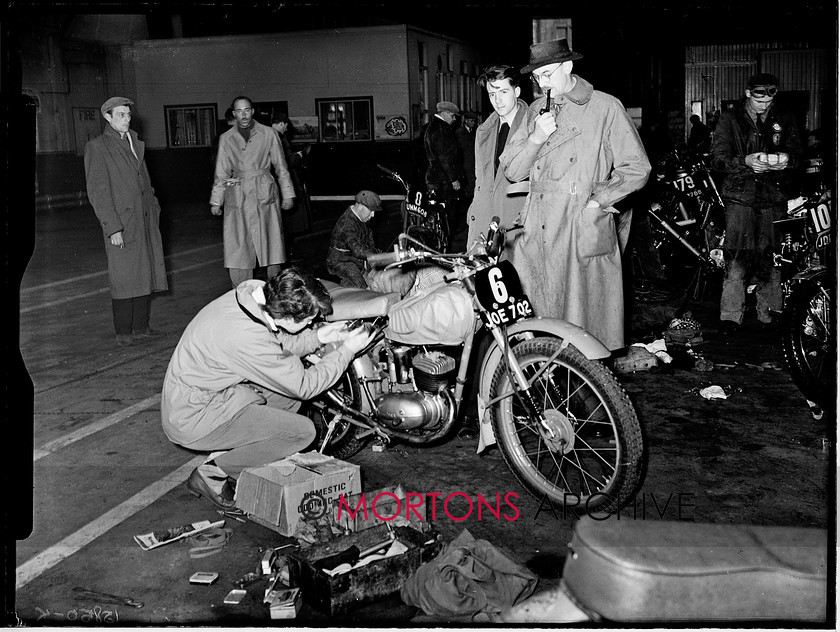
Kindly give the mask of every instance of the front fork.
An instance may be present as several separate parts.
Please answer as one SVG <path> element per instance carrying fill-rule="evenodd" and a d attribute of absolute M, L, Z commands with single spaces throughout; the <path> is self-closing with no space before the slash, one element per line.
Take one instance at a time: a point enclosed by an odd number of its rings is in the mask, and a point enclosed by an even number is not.
<path fill-rule="evenodd" d="M 494 327 L 489 331 L 505 355 L 505 360 L 516 384 L 514 388 L 519 387 L 512 396 L 519 396 L 527 411 L 532 418 L 537 420 L 549 439 L 556 439 L 556 434 L 547 421 L 543 411 L 537 404 L 534 398 L 531 386 L 520 366 L 512 348 L 509 344 L 507 339 L 499 327 Z"/>

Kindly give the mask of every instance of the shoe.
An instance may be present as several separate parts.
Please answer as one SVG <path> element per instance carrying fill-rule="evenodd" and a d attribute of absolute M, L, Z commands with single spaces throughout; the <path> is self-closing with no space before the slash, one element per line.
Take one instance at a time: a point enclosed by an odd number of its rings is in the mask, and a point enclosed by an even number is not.
<path fill-rule="evenodd" d="M 132 332 L 133 337 L 142 339 L 159 336 L 160 332 L 151 328 L 147 326 L 147 327 L 139 331 Z"/>
<path fill-rule="evenodd" d="M 740 324 L 734 321 L 728 320 L 720 320 L 719 331 L 720 335 L 726 336 L 731 335 L 737 333 L 740 329 Z"/>
<path fill-rule="evenodd" d="M 465 415 L 460 429 L 457 433 L 457 437 L 464 439 L 472 439 L 479 435 L 478 419 L 476 417 L 469 415 Z"/>
<path fill-rule="evenodd" d="M 233 489 L 228 481 L 224 483 L 221 494 L 217 494 L 212 490 L 199 472 L 198 468 L 193 470 L 187 482 L 187 487 L 188 491 L 197 497 L 204 497 L 217 507 L 224 510 L 229 510 L 235 508 L 234 495 Z"/>
<path fill-rule="evenodd" d="M 125 334 L 116 334 L 116 344 L 121 347 L 133 345 L 134 340 L 131 335 Z"/>

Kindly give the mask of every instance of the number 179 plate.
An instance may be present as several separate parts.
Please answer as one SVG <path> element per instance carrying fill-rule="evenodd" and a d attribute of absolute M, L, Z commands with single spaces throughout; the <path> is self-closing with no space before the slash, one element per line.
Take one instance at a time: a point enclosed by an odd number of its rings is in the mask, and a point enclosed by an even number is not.
<path fill-rule="evenodd" d="M 486 311 L 481 312 L 482 319 L 490 327 L 509 325 L 530 317 L 535 316 L 534 311 L 528 299 L 523 292 L 518 274 L 512 264 L 508 261 L 503 261 L 496 265 L 477 272 L 475 276 L 476 296 L 480 304 Z"/>

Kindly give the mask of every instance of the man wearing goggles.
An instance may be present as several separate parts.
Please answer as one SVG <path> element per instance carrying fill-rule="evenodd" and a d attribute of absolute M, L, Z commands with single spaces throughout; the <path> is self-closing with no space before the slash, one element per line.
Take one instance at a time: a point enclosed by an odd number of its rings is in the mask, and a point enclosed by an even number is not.
<path fill-rule="evenodd" d="M 784 216 L 791 171 L 798 166 L 803 151 L 793 116 L 774 105 L 779 83 L 776 77 L 767 73 L 759 73 L 749 79 L 744 99 L 733 109 L 723 113 L 716 129 L 711 152 L 714 168 L 726 173 L 721 190 L 726 206 L 726 232 L 723 246 L 726 265 L 720 305 L 720 332 L 724 335 L 733 333 L 742 325 L 745 309 L 745 289 L 748 284 L 756 283 L 757 317 L 761 327 L 772 327 L 772 313 L 781 310 L 780 269 L 773 266 L 773 221 Z"/>

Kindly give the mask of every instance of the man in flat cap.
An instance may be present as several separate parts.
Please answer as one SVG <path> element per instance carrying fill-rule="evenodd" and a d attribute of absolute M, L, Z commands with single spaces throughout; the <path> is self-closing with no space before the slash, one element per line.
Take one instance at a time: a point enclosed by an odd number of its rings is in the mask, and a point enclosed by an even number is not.
<path fill-rule="evenodd" d="M 368 288 L 365 276 L 366 272 L 366 260 L 368 255 L 380 252 L 375 243 L 373 233 L 368 223 L 381 208 L 381 199 L 375 192 L 363 189 L 356 194 L 354 201 L 338 219 L 333 229 L 327 259 L 327 268 L 329 273 L 339 277 L 341 285 L 345 287 Z"/>
<path fill-rule="evenodd" d="M 511 140 L 500 158 L 500 167 L 511 181 L 521 181 L 530 176 L 530 194 L 522 212 L 524 231 L 515 241 L 511 257 L 522 277 L 522 285 L 539 316 L 557 317 L 581 326 L 612 350 L 624 348 L 624 303 L 621 256 L 615 220 L 615 204 L 646 183 L 651 167 L 634 124 L 618 98 L 594 89 L 591 83 L 572 73 L 573 61 L 583 57 L 569 48 L 565 38 L 531 45 L 531 62 L 521 69 L 545 94 L 530 105 L 526 123 L 527 135 Z M 547 94 L 550 89 L 552 104 L 547 108 Z"/>
<path fill-rule="evenodd" d="M 144 159 L 145 145 L 130 128 L 132 100 L 124 97 L 112 97 L 101 105 L 101 113 L 108 124 L 101 135 L 86 144 L 84 158 L 88 199 L 101 225 L 107 256 L 113 316 L 117 345 L 125 346 L 157 334 L 149 325 L 151 293 L 165 291 L 167 287 L 162 241 L 159 227 L 160 207 L 155 195 Z"/>
<path fill-rule="evenodd" d="M 425 181 L 430 194 L 434 194 L 437 200 L 446 204 L 447 214 L 451 234 L 457 233 L 465 222 L 464 213 L 459 202 L 459 196 L 465 177 L 462 155 L 453 125 L 460 108 L 450 101 L 443 101 L 436 104 L 436 115 L 431 119 L 425 134 L 424 143 L 428 164 Z"/>
<path fill-rule="evenodd" d="M 780 268 L 773 266 L 774 227 L 772 222 L 785 216 L 787 197 L 784 192 L 793 169 L 799 165 L 802 152 L 800 137 L 793 116 L 774 105 L 779 80 L 772 74 L 761 73 L 750 77 L 743 99 L 734 109 L 723 113 L 716 128 L 712 148 L 712 166 L 725 174 L 721 190 L 725 205 L 726 232 L 723 245 L 725 268 L 720 305 L 720 334 L 727 335 L 738 330 L 743 322 L 746 299 L 745 289 L 748 282 L 756 282 L 756 317 L 763 327 L 772 327 L 772 313 L 782 308 Z"/>

